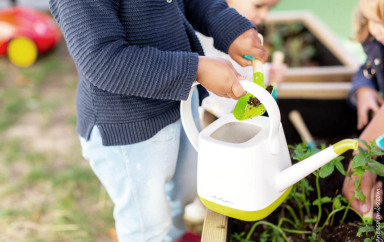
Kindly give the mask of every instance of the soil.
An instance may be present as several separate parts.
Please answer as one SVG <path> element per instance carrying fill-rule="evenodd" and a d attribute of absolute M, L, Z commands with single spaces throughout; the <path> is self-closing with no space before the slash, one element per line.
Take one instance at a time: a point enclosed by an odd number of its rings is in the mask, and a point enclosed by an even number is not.
<path fill-rule="evenodd" d="M 325 241 L 336 241 L 334 242 L 347 241 L 353 242 L 364 241 L 365 236 L 357 237 L 356 235 L 360 227 L 358 224 L 360 221 L 360 217 L 352 212 L 349 212 L 343 224 L 339 225 L 338 221 L 340 221 L 342 216 L 342 212 L 336 214 L 334 221 L 334 225 L 325 227 L 320 237 Z M 320 179 L 320 184 L 321 196 L 333 197 L 341 193 L 342 183 L 343 185 L 344 177 L 336 169 L 330 176 Z M 234 242 L 237 241 L 230 237 L 235 233 L 239 234 L 243 232 L 247 235 L 254 223 L 255 222 L 248 222 L 235 219 L 229 217 L 228 224 L 228 241 Z M 268 216 L 265 220 L 274 224 L 277 224 L 279 216 L 283 215 L 284 211 L 284 203 L 281 206 Z M 301 242 L 301 241 L 306 242 L 311 240 L 304 239 L 302 235 L 292 234 L 286 233 L 290 241 Z M 259 235 L 266 229 L 259 225 L 251 237 L 251 241 L 260 241 Z M 346 169 L 349 162 L 352 157 L 352 152 L 346 152 L 344 156 L 343 164 Z M 334 143 L 334 140 L 315 140 L 318 147 L 322 144 L 330 145 L 328 143 Z M 307 178 L 311 186 L 315 188 L 315 176 L 311 174 Z M 332 204 L 323 204 L 323 210 L 329 213 L 332 209 Z M 316 194 L 314 190 L 310 195 L 309 200 L 313 202 L 316 198 Z M 310 212 L 313 214 L 317 214 L 317 208 Z M 384 207 L 382 203 L 380 211 L 384 211 Z M 295 206 L 294 204 L 290 204 L 291 206 Z M 373 225 L 376 229 L 376 224 Z"/>
<path fill-rule="evenodd" d="M 252 106 L 255 107 L 259 106 L 261 103 L 259 99 L 253 96 L 251 96 L 248 101 L 247 103 Z M 273 87 L 274 86 L 270 85 L 266 87 L 266 90 L 271 94 L 272 94 L 273 88 Z"/>

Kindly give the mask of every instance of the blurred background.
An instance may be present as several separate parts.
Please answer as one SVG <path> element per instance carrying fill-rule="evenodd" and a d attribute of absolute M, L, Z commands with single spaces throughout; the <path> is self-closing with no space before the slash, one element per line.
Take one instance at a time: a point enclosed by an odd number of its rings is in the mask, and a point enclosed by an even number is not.
<path fill-rule="evenodd" d="M 75 102 L 77 79 L 77 70 L 60 35 L 57 40 L 46 46 L 44 51 L 26 48 L 29 40 L 21 39 L 22 47 L 15 42 L 14 61 L 10 60 L 11 54 L 0 56 L 0 233 L 0 241 L 113 241 L 109 231 L 114 227 L 112 215 L 112 202 L 82 156 L 78 138 L 75 128 L 76 123 Z M 355 119 L 354 112 L 346 107 L 345 100 L 350 80 L 359 62 L 364 60 L 364 55 L 359 44 L 348 39 L 353 33 L 351 16 L 358 0 L 313 0 L 309 1 L 293 0 L 283 0 L 272 10 L 270 25 L 264 26 L 267 47 L 271 49 L 280 49 L 275 46 L 290 41 L 283 35 L 296 37 L 289 47 L 285 46 L 286 59 L 290 69 L 287 85 L 281 87 L 280 98 L 282 116 L 286 117 L 293 106 L 300 107 L 309 128 L 315 137 L 332 136 L 326 127 L 335 126 L 338 137 L 355 132 L 355 122 L 348 125 L 341 123 L 337 115 L 349 115 Z M 286 26 L 283 19 L 276 22 L 276 17 L 283 16 L 291 11 L 308 11 L 321 23 L 321 27 L 296 22 L 291 26 Z M 309 95 L 319 95 L 315 99 L 297 95 L 305 93 L 293 85 L 299 78 L 301 86 L 309 84 L 316 79 L 316 84 L 322 83 L 328 86 L 336 83 L 343 88 L 333 96 L 322 96 L 322 89 L 310 87 Z M 334 76 L 326 75 L 327 69 L 316 70 L 308 76 L 301 75 L 307 70 L 298 69 L 303 61 L 311 67 L 325 55 L 333 60 L 325 66 L 347 67 Z M 50 17 L 47 0 L 19 0 L 18 5 L 43 13 Z M 299 142 L 300 138 L 287 119 L 282 119 L 288 142 Z M 317 113 L 323 116 L 322 112 L 329 112 L 329 102 L 335 103 L 333 118 L 328 113 L 326 122 L 320 117 L 310 118 L 311 114 L 316 108 L 320 108 Z M 0 18 L 0 54 L 2 37 L 9 32 L 6 24 L 2 24 Z M 0 11 L 11 8 L 11 1 L 0 0 Z M 317 28 L 321 30 L 324 25 L 328 32 L 319 35 L 310 31 Z M 303 41 L 316 43 L 323 52 L 307 46 Z M 298 57 L 289 55 L 289 48 L 295 53 L 305 53 Z M 295 50 L 295 45 L 308 47 L 305 51 Z M 23 59 L 19 56 L 30 56 L 29 62 Z M 337 120 L 343 128 L 337 127 L 333 120 Z M 304 19 L 306 15 L 300 12 L 299 19 Z M 41 25 L 36 32 L 45 31 Z M 336 44 L 333 48 L 328 42 Z"/>

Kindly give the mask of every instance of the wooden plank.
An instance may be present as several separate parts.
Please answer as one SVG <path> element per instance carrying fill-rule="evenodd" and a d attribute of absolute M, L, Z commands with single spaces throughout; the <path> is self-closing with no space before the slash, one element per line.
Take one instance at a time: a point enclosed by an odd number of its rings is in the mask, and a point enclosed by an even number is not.
<path fill-rule="evenodd" d="M 206 209 L 206 211 L 203 228 L 201 241 L 204 242 L 226 242 L 227 236 L 228 221 L 228 217 L 225 216 L 212 211 L 208 209 Z"/>
<path fill-rule="evenodd" d="M 312 83 L 308 82 L 306 83 L 282 83 L 278 88 L 278 98 L 284 98 L 307 99 L 346 99 L 352 83 L 339 82 L 331 83 L 317 83 L 319 82 Z"/>
<path fill-rule="evenodd" d="M 352 67 L 342 66 L 324 66 L 320 67 L 310 67 L 288 68 L 284 77 L 284 83 L 293 82 L 350 82 L 357 69 Z"/>

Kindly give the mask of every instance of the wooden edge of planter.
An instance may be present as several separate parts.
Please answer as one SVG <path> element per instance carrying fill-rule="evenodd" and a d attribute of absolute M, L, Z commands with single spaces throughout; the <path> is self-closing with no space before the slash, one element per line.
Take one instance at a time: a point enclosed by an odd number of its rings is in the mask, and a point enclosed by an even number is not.
<path fill-rule="evenodd" d="M 208 209 L 206 209 L 205 217 L 203 227 L 202 233 L 202 237 L 201 241 L 204 242 L 226 242 L 227 240 L 228 218 L 228 217 L 221 214 L 219 214 Z"/>
<path fill-rule="evenodd" d="M 302 11 L 281 11 L 271 12 L 268 17 L 267 20 L 268 23 L 275 23 L 283 22 L 287 23 L 294 22 L 303 22 L 308 29 L 310 31 L 340 60 L 343 64 L 350 67 L 357 68 L 361 65 L 357 58 L 348 51 L 346 49 L 340 41 L 328 27 L 310 11 Z"/>
<path fill-rule="evenodd" d="M 278 98 L 295 99 L 346 99 L 351 86 L 351 83 L 342 82 L 326 83 L 313 82 L 301 83 L 303 82 L 295 83 L 283 83 L 279 85 L 278 90 Z"/>
<path fill-rule="evenodd" d="M 292 68 L 288 68 L 285 74 L 284 79 L 284 83 L 289 82 L 329 82 L 350 82 L 354 74 L 356 73 L 357 69 L 353 67 L 343 66 L 322 66 L 320 67 L 308 67 Z"/>

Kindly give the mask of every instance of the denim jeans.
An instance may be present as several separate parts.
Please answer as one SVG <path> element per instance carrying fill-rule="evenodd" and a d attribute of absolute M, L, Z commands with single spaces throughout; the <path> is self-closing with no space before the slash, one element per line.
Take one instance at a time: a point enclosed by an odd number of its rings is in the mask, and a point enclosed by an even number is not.
<path fill-rule="evenodd" d="M 196 194 L 196 168 L 197 154 L 187 138 L 179 120 L 162 129 L 154 137 L 142 142 L 128 145 L 116 146 L 103 146 L 98 126 L 93 127 L 89 141 L 80 138 L 83 155 L 90 163 L 92 169 L 106 189 L 114 205 L 114 216 L 117 235 L 120 242 L 159 242 L 163 241 L 170 242 L 176 240 L 184 234 L 186 229 L 183 219 L 184 209 L 187 204 L 192 202 Z M 198 102 L 196 90 L 193 96 L 193 110 L 195 121 L 199 125 L 197 108 Z"/>

